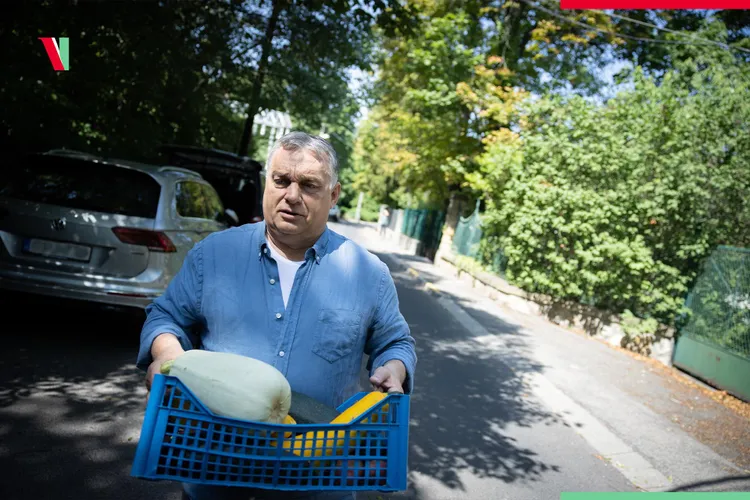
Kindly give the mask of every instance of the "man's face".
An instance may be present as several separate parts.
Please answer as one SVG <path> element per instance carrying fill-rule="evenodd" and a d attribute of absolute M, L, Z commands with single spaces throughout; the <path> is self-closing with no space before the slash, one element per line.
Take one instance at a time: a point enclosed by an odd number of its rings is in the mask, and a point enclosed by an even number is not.
<path fill-rule="evenodd" d="M 300 243 L 318 236 L 324 231 L 330 209 L 337 203 L 340 191 L 340 183 L 332 189 L 330 175 L 327 167 L 315 158 L 313 154 L 307 151 L 288 151 L 281 148 L 275 152 L 270 164 L 264 193 L 263 208 L 266 223 L 270 230 L 287 239 L 299 236 Z"/>

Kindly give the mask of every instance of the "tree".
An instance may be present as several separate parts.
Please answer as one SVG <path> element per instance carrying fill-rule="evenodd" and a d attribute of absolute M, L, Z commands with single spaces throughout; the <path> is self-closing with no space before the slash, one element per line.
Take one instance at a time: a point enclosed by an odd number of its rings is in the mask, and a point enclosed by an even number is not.
<path fill-rule="evenodd" d="M 369 65 L 370 23 L 377 22 L 386 32 L 407 24 L 399 9 L 384 2 L 326 2 L 309 0 L 274 4 L 280 6 L 274 37 L 267 36 L 269 15 L 273 16 L 272 4 L 235 0 L 190 1 L 178 2 L 142 2 L 137 10 L 124 3 L 103 8 L 98 4 L 60 2 L 16 3 L 6 9 L 8 21 L 0 27 L 0 40 L 8 50 L 3 52 L 3 67 L 13 69 L 0 74 L 0 135 L 5 151 L 27 152 L 63 147 L 144 160 L 156 158 L 156 146 L 170 142 L 235 150 L 242 141 L 244 114 L 249 102 L 253 110 L 265 108 L 289 112 L 301 129 L 317 133 L 324 124 L 345 164 L 350 154 L 357 102 L 348 87 L 347 68 Z M 52 70 L 37 36 L 70 37 L 71 71 L 56 73 Z M 259 71 L 258 60 L 266 60 L 265 71 Z"/>
<path fill-rule="evenodd" d="M 489 237 L 484 251 L 487 258 L 501 249 L 508 260 L 506 276 L 524 289 L 620 311 L 627 309 L 642 317 L 654 317 L 667 323 L 673 322 L 704 259 L 719 244 L 750 246 L 750 107 L 745 97 L 750 91 L 747 67 L 719 63 L 724 54 L 707 51 L 687 60 L 657 81 L 636 70 L 633 88 L 600 105 L 577 97 L 548 97 L 524 102 L 523 113 L 510 128 L 498 134 L 479 161 L 480 169 L 470 180 L 476 189 L 486 192 L 485 234 Z"/>
<path fill-rule="evenodd" d="M 320 127 L 326 117 L 350 111 L 352 100 L 348 90 L 347 68 L 369 69 L 372 27 L 379 24 L 385 31 L 392 31 L 397 26 L 408 27 L 409 13 L 395 0 L 270 0 L 270 6 L 246 7 L 244 16 L 253 23 L 253 30 L 246 30 L 247 36 L 242 38 L 247 68 L 246 80 L 252 89 L 248 97 L 238 96 L 238 100 L 247 102 L 247 115 L 238 153 L 245 156 L 252 147 L 253 118 L 259 109 L 276 109 L 288 111 L 313 127 Z"/>
<path fill-rule="evenodd" d="M 378 76 L 373 92 L 377 104 L 372 115 L 379 121 L 363 128 L 360 133 L 373 135 L 357 144 L 376 143 L 381 152 L 363 151 L 358 155 L 361 184 L 370 186 L 370 194 L 387 203 L 407 192 L 424 203 L 443 206 L 451 193 L 462 193 L 476 197 L 464 180 L 476 167 L 474 158 L 482 152 L 484 141 L 492 132 L 507 125 L 504 116 L 525 91 L 539 91 L 562 86 L 595 87 L 588 71 L 580 68 L 584 56 L 594 58 L 602 55 L 610 38 L 572 23 L 556 25 L 557 17 L 532 9 L 525 3 L 507 2 L 422 0 L 411 3 L 419 14 L 419 24 L 407 36 L 383 37 L 382 48 L 378 54 Z M 382 172 L 387 186 L 386 192 L 365 180 Z M 596 14 L 595 21 L 606 24 L 610 18 Z M 554 76 L 549 80 L 539 77 L 546 71 Z M 400 151 L 386 154 L 396 144 Z"/>
<path fill-rule="evenodd" d="M 108 5 L 106 10 L 95 4 L 85 3 L 74 5 L 58 2 L 41 2 L 36 4 L 16 3 L 7 8 L 7 21 L 0 29 L 5 70 L 0 77 L 0 135 L 5 151 L 28 152 L 64 147 L 140 159 L 155 158 L 157 145 L 164 142 L 180 142 L 189 144 L 224 145 L 237 141 L 236 119 L 227 99 L 227 89 L 237 68 L 231 43 L 240 27 L 230 2 L 215 2 L 210 9 L 198 2 L 162 3 L 142 3 L 137 10 L 126 4 Z M 37 36 L 70 37 L 71 71 L 57 73 L 53 72 Z"/>
<path fill-rule="evenodd" d="M 398 197 L 403 204 L 406 190 L 425 203 L 442 205 L 452 184 L 457 184 L 451 174 L 478 145 L 477 138 L 468 135 L 469 113 L 456 92 L 456 85 L 470 77 L 473 67 L 483 59 L 473 53 L 473 41 L 466 38 L 474 31 L 470 20 L 464 13 L 451 14 L 441 17 L 433 17 L 423 20 L 411 37 L 385 38 L 379 57 L 379 72 L 374 91 L 380 102 L 372 112 L 370 123 L 360 131 L 367 136 L 357 143 L 363 148 L 358 155 L 361 183 L 366 183 L 374 189 L 376 184 L 364 180 L 378 172 L 383 172 L 386 190 L 374 195 L 384 202 L 391 201 Z"/>
<path fill-rule="evenodd" d="M 614 29 L 622 35 L 622 43 L 615 47 L 615 56 L 631 61 L 657 80 L 662 74 L 678 65 L 690 55 L 699 52 L 721 50 L 737 63 L 750 63 L 750 37 L 747 32 L 750 27 L 750 12 L 745 10 L 698 11 L 690 10 L 630 10 L 613 12 Z"/>

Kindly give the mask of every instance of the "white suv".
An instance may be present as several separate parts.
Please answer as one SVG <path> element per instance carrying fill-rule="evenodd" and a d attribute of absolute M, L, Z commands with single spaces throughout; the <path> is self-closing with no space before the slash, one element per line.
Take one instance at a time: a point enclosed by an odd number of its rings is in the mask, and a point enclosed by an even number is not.
<path fill-rule="evenodd" d="M 222 202 L 213 187 L 198 174 L 186 169 L 115 160 L 63 150 L 28 156 L 17 165 L 6 165 L 0 176 L 0 289 L 11 290 L 124 306 L 143 308 L 163 292 L 180 267 L 189 249 L 206 236 L 236 223 L 236 215 L 224 209 Z"/>

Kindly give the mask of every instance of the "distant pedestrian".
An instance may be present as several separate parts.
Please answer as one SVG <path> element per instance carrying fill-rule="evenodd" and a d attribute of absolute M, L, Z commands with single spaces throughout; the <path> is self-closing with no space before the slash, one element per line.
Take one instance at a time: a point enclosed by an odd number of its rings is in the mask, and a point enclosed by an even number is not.
<path fill-rule="evenodd" d="M 386 233 L 386 229 L 388 225 L 390 216 L 390 212 L 389 208 L 385 205 L 381 205 L 378 222 L 379 234 L 384 237 Z"/>

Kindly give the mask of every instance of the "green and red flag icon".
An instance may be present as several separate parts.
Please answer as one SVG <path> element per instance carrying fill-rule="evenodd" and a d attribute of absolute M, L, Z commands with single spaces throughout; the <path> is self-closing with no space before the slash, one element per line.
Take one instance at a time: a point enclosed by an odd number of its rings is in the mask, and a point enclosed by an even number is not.
<path fill-rule="evenodd" d="M 55 71 L 67 71 L 70 69 L 69 64 L 69 38 L 65 37 L 59 37 L 59 43 L 53 37 L 39 37 L 43 44 L 52 66 Z"/>

